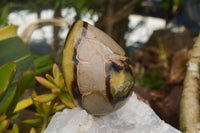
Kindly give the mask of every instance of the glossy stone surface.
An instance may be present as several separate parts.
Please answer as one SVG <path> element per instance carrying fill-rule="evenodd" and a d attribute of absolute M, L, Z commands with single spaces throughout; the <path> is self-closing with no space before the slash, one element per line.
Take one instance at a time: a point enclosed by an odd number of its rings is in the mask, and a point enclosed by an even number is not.
<path fill-rule="evenodd" d="M 105 115 L 121 107 L 126 101 L 128 97 L 132 94 L 133 90 L 134 81 L 130 67 L 127 61 L 124 50 L 113 40 L 107 35 L 103 32 L 95 27 L 85 22 L 81 21 L 77 21 L 72 28 L 67 38 L 63 53 L 63 70 L 64 74 L 65 82 L 70 91 L 70 92 L 73 97 L 76 104 L 86 110 L 90 113 L 94 115 Z"/>

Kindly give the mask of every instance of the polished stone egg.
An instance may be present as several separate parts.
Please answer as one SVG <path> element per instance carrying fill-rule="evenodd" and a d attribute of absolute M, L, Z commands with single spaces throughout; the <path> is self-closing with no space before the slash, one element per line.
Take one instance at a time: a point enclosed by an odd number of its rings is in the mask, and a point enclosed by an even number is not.
<path fill-rule="evenodd" d="M 96 115 L 104 115 L 113 111 L 121 107 L 126 101 L 133 91 L 134 81 L 130 66 L 127 61 L 124 50 L 112 39 L 106 34 L 102 31 L 95 27 L 83 21 L 75 22 L 70 31 L 66 40 L 63 52 L 63 72 L 66 86 L 69 88 L 70 93 L 74 100 L 75 104 L 81 107 L 91 114 Z"/>

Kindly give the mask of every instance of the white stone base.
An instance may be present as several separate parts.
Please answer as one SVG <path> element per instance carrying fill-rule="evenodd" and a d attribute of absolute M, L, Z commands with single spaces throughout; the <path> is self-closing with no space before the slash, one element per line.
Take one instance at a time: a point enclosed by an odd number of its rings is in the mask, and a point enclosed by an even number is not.
<path fill-rule="evenodd" d="M 84 110 L 81 109 L 77 107 L 71 110 L 70 109 L 66 109 L 61 112 L 57 112 L 53 117 L 45 132 L 46 133 L 179 133 L 181 132 L 177 130 L 171 126 L 160 119 L 154 112 L 150 107 L 141 101 L 138 100 L 135 94 L 132 95 L 132 96 L 123 107 L 115 112 L 109 114 L 98 118 L 93 116 L 89 114 Z"/>

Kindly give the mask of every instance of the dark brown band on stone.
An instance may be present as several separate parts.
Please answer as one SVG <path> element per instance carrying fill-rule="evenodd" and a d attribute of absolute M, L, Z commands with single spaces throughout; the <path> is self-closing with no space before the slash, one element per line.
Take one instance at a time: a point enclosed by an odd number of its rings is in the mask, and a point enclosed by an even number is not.
<path fill-rule="evenodd" d="M 108 99 L 111 103 L 112 105 L 113 101 L 113 97 L 111 93 L 111 88 L 110 84 L 111 76 L 110 74 L 111 70 L 111 65 L 108 61 L 108 63 L 105 63 L 105 69 L 106 77 L 105 75 L 106 89 L 105 87 L 106 91 L 106 92 Z"/>
<path fill-rule="evenodd" d="M 79 45 L 80 45 L 82 38 L 83 37 L 85 37 L 87 33 L 87 29 L 88 25 L 85 21 L 83 24 L 82 32 L 82 36 L 79 38 L 74 47 L 73 62 L 74 60 L 74 79 L 72 84 L 72 88 L 71 86 L 72 90 L 71 91 L 74 97 L 78 102 L 81 107 L 83 108 L 82 103 L 82 94 L 80 92 L 77 79 L 78 78 L 77 75 L 78 74 L 77 69 L 79 62 L 79 60 L 77 58 L 77 50 Z"/>
<path fill-rule="evenodd" d="M 113 70 L 117 72 L 118 72 L 124 69 L 124 66 L 122 66 L 112 61 L 111 60 L 111 65 Z"/>

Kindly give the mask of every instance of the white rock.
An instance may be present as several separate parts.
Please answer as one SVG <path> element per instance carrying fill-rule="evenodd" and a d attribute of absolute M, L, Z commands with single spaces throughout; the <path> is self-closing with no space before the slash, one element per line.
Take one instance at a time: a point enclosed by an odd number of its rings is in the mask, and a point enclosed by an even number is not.
<path fill-rule="evenodd" d="M 141 101 L 138 100 L 135 94 L 132 95 L 132 96 L 124 106 L 120 109 L 115 112 L 109 114 L 105 116 L 99 117 L 95 117 L 89 114 L 84 110 L 81 109 L 77 107 L 71 110 L 70 109 L 66 109 L 61 112 L 56 113 L 53 117 L 46 130 L 45 133 L 179 133 L 181 132 L 177 130 L 171 126 L 160 119 L 154 112 L 150 107 Z"/>

